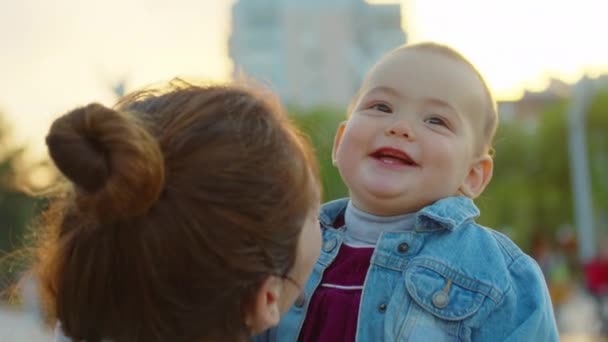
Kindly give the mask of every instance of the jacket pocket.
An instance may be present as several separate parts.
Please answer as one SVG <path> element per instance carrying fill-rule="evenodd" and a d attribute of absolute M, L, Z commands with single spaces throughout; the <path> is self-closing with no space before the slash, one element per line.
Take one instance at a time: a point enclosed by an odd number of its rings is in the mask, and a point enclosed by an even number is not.
<path fill-rule="evenodd" d="M 468 340 L 468 329 L 463 329 L 464 321 L 475 314 L 480 308 L 487 297 L 486 293 L 491 293 L 492 287 L 477 280 L 468 277 L 452 269 L 440 262 L 429 259 L 413 261 L 405 272 L 405 287 L 411 299 L 408 312 L 401 330 L 400 339 L 416 341 L 420 338 L 427 340 L 431 336 L 433 341 L 455 341 Z"/>

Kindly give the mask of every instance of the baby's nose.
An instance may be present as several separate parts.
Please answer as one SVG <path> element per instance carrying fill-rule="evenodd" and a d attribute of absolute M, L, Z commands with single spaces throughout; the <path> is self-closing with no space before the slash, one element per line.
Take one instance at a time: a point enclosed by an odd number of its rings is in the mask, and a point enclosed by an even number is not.
<path fill-rule="evenodd" d="M 391 124 L 387 129 L 386 134 L 390 136 L 400 136 L 411 139 L 413 138 L 413 132 L 411 127 L 409 123 L 406 122 L 406 120 L 397 120 Z"/>

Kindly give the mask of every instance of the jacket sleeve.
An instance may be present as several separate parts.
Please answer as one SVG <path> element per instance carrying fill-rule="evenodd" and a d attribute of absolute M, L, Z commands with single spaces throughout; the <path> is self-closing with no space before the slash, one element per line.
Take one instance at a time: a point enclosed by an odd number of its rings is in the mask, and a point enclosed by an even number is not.
<path fill-rule="evenodd" d="M 276 332 L 276 327 L 272 328 L 265 331 L 260 334 L 250 338 L 248 342 L 276 342 L 276 336 L 275 338 Z"/>
<path fill-rule="evenodd" d="M 541 271 L 536 262 L 527 255 L 522 255 L 511 264 L 507 271 L 510 281 L 510 287 L 505 293 L 502 300 L 490 314 L 485 322 L 477 332 L 473 332 L 473 340 L 486 341 L 559 341 L 559 335 L 547 286 Z"/>

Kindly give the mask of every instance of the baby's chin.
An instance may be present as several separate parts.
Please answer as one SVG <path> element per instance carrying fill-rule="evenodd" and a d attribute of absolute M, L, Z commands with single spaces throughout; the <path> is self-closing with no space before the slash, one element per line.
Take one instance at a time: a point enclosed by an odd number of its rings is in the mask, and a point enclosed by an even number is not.
<path fill-rule="evenodd" d="M 365 196 L 357 196 L 351 193 L 351 197 L 358 208 L 371 214 L 382 216 L 390 216 L 416 212 L 428 205 L 433 203 L 433 201 L 417 198 L 411 198 L 414 196 L 389 196 L 385 193 L 369 193 Z"/>

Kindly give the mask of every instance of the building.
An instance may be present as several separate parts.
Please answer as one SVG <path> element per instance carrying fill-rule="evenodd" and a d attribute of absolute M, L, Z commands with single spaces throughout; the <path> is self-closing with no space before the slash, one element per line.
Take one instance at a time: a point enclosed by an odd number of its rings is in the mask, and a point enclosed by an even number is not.
<path fill-rule="evenodd" d="M 558 79 L 550 79 L 547 87 L 543 90 L 538 92 L 526 91 L 520 99 L 513 101 L 499 101 L 498 106 L 501 121 L 506 122 L 516 122 L 522 125 L 522 127 L 531 133 L 535 132 L 542 115 L 550 105 L 558 103 L 561 101 L 566 101 L 572 97 L 572 90 L 584 80 L 589 80 L 594 91 L 602 89 L 608 89 L 608 75 L 601 75 L 595 78 L 591 78 L 585 76 L 573 84 L 570 84 Z"/>
<path fill-rule="evenodd" d="M 360 86 L 365 73 L 381 55 L 395 47 L 405 43 L 406 37 L 402 29 L 401 16 L 401 6 L 397 4 L 372 5 L 360 0 L 239 0 L 232 8 L 232 31 L 229 41 L 229 53 L 234 65 L 233 76 L 246 75 L 265 83 L 280 94 L 283 102 L 302 108 L 325 106 L 344 108 Z"/>
<path fill-rule="evenodd" d="M 572 85 L 566 83 L 557 79 L 551 79 L 546 89 L 536 92 L 526 90 L 520 99 L 512 101 L 502 101 L 498 102 L 498 110 L 500 118 L 502 122 L 516 122 L 527 132 L 531 134 L 535 133 L 538 127 L 539 121 L 543 114 L 549 106 L 569 98 Z"/>

